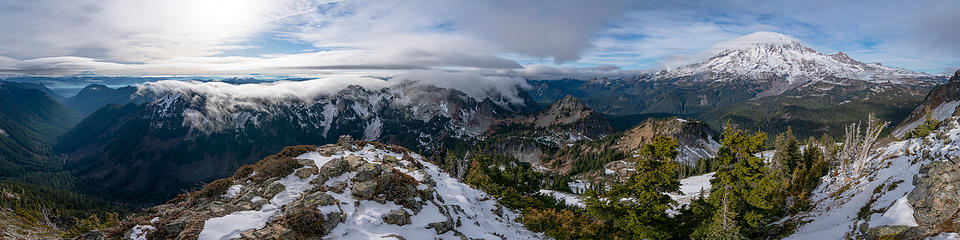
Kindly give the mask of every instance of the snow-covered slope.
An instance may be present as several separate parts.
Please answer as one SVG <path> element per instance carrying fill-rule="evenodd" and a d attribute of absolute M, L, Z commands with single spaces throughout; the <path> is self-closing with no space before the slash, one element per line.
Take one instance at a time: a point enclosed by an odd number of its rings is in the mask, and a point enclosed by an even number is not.
<path fill-rule="evenodd" d="M 265 239 L 269 238 L 304 239 L 315 237 L 334 239 L 457 239 L 462 238 L 503 239 L 538 239 L 543 237 L 527 230 L 516 219 L 519 215 L 501 206 L 492 197 L 453 178 L 416 154 L 400 147 L 374 143 L 343 141 L 336 145 L 286 150 L 276 157 L 264 159 L 258 166 L 247 170 L 241 169 L 232 177 L 222 181 L 215 192 L 209 185 L 204 190 L 192 193 L 129 218 L 123 236 L 142 236 L 152 239 L 179 237 L 198 239 Z M 296 169 L 276 177 L 262 176 L 273 172 L 259 166 L 277 164 L 283 160 L 298 162 Z"/>
<path fill-rule="evenodd" d="M 803 45 L 800 41 L 782 34 L 770 32 L 757 32 L 718 45 L 717 54 L 702 62 L 674 68 L 661 73 L 656 77 L 661 79 L 693 77 L 698 81 L 723 81 L 736 78 L 769 79 L 773 78 L 786 80 L 789 85 L 800 84 L 812 81 L 835 81 L 839 79 L 861 80 L 876 83 L 904 83 L 903 79 L 931 78 L 933 76 L 904 69 L 887 67 L 879 63 L 862 63 L 851 58 L 842 52 L 832 55 L 826 55 Z"/>
<path fill-rule="evenodd" d="M 927 95 L 923 102 L 902 122 L 894 130 L 893 135 L 897 137 L 902 137 L 907 133 L 913 130 L 926 120 L 927 109 L 931 110 L 930 114 L 933 119 L 940 121 L 952 116 L 960 116 L 960 88 L 960 71 L 957 71 L 946 84 L 939 85 L 931 91 Z"/>
<path fill-rule="evenodd" d="M 812 199 L 815 205 L 811 211 L 799 215 L 794 219 L 809 223 L 801 225 L 788 239 L 834 239 L 876 237 L 882 236 L 913 239 L 927 237 L 947 231 L 957 224 L 949 216 L 957 212 L 955 193 L 943 190 L 957 188 L 956 171 L 960 168 L 957 164 L 960 159 L 960 117 L 948 118 L 941 128 L 925 137 L 895 142 L 880 147 L 860 166 L 852 164 L 834 170 L 823 179 L 823 183 L 814 191 Z"/>

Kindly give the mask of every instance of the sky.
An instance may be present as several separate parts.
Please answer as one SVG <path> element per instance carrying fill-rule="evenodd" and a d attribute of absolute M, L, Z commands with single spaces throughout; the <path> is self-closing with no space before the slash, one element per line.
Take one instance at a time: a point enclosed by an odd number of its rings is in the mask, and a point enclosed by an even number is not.
<path fill-rule="evenodd" d="M 429 71 L 464 72 L 483 75 L 545 79 L 617 76 L 656 71 L 701 60 L 704 51 L 729 40 L 758 31 L 784 33 L 823 53 L 845 52 L 855 59 L 935 74 L 948 73 L 960 68 L 960 0 L 879 1 L 835 1 L 831 0 L 757 1 L 742 0 L 664 1 L 488 0 L 382 0 L 336 1 L 298 0 L 175 0 L 153 1 L 131 0 L 0 0 L 0 75 L 66 76 L 80 74 L 116 76 L 279 76 L 302 77 L 337 75 L 374 76 L 380 77 Z"/>

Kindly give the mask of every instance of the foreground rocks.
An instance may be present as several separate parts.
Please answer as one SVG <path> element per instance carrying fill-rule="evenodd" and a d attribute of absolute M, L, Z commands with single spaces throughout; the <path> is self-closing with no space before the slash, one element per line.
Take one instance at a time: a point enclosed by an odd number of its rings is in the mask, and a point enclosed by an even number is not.
<path fill-rule="evenodd" d="M 311 239 L 332 238 L 361 239 L 377 238 L 420 239 L 500 238 L 519 239 L 540 238 L 515 221 L 517 214 L 503 208 L 487 195 L 458 181 L 404 148 L 376 143 L 344 139 L 335 145 L 290 147 L 253 165 L 241 167 L 232 177 L 215 181 L 198 191 L 181 195 L 167 203 L 147 209 L 127 219 L 122 226 L 89 233 L 78 239 Z"/>

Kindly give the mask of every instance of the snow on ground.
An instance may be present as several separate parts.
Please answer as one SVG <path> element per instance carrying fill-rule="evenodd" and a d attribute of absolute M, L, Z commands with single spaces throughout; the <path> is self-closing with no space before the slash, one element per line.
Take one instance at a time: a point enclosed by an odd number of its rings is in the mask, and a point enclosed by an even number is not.
<path fill-rule="evenodd" d="M 567 205 L 574 206 L 583 208 L 586 206 L 583 202 L 578 196 L 574 194 L 555 191 L 554 190 L 540 189 L 539 193 L 549 196 L 553 197 L 559 201 L 564 201 Z"/>
<path fill-rule="evenodd" d="M 240 211 L 222 217 L 207 219 L 203 229 L 198 237 L 201 240 L 214 240 L 231 239 L 239 237 L 242 232 L 252 229 L 259 229 L 264 227 L 269 220 L 273 219 L 276 214 L 280 212 L 283 206 L 292 202 L 298 198 L 305 191 L 313 187 L 309 182 L 318 176 L 314 175 L 302 180 L 293 173 L 278 181 L 286 188 L 283 191 L 277 194 L 266 204 L 261 206 L 260 210 Z"/>
<path fill-rule="evenodd" d="M 221 196 L 224 198 L 232 198 L 236 196 L 242 189 L 242 185 L 238 185 L 240 184 L 236 185 L 233 185 L 229 187 L 224 195 Z"/>
<path fill-rule="evenodd" d="M 577 179 L 572 182 L 568 183 L 568 185 L 574 193 L 581 194 L 585 192 L 590 187 L 591 183 L 578 179 Z"/>
<path fill-rule="evenodd" d="M 941 121 L 952 116 L 956 110 L 957 107 L 960 106 L 960 100 L 943 103 L 931 111 L 931 117 L 936 120 Z M 894 130 L 892 134 L 897 137 L 901 137 L 908 132 L 913 130 L 925 121 L 925 118 L 922 118 L 906 124 L 902 127 Z"/>
<path fill-rule="evenodd" d="M 686 178 L 680 180 L 680 194 L 668 193 L 668 194 L 673 200 L 677 202 L 677 206 L 673 206 L 668 212 L 671 216 L 678 213 L 676 209 L 680 208 L 690 203 L 694 199 L 698 197 L 703 190 L 704 194 L 704 197 L 708 196 L 711 186 L 710 180 L 711 180 L 716 172 L 713 172 L 705 174 Z"/>
<path fill-rule="evenodd" d="M 341 193 L 325 192 L 340 201 L 340 205 L 322 206 L 317 208 L 324 214 L 338 210 L 345 215 L 344 221 L 336 226 L 327 236 L 336 239 L 369 239 L 392 238 L 393 234 L 409 239 L 458 239 L 453 230 L 440 235 L 433 229 L 425 228 L 428 224 L 447 220 L 444 211 L 458 222 L 456 230 L 472 238 L 497 239 L 542 239 L 542 235 L 531 232 L 523 227 L 517 220 L 519 214 L 500 206 L 495 199 L 483 192 L 463 183 L 443 172 L 435 165 L 425 161 L 419 155 L 411 154 L 413 158 L 419 160 L 424 166 L 423 170 L 412 171 L 405 169 L 398 169 L 421 181 L 428 177 L 436 181 L 437 200 L 428 202 L 418 214 L 391 202 L 379 203 L 375 201 L 354 199 L 349 186 Z M 305 179 L 299 179 L 294 173 L 279 181 L 287 188 L 274 197 L 258 211 L 246 211 L 236 212 L 223 217 L 208 219 L 198 239 L 229 239 L 237 237 L 244 231 L 263 228 L 268 221 L 272 220 L 283 206 L 292 202 L 306 190 L 314 187 L 309 182 L 318 176 L 313 175 Z M 320 166 L 333 159 L 349 155 L 357 155 L 370 162 L 377 162 L 385 156 L 392 156 L 402 160 L 403 154 L 377 149 L 370 144 L 357 151 L 346 151 L 330 156 L 324 156 L 316 152 L 306 153 L 297 158 L 313 160 L 316 165 Z M 411 224 L 401 226 L 385 223 L 382 218 L 392 210 L 401 210 L 411 212 Z M 357 172 L 348 172 L 330 179 L 323 184 L 329 184 L 339 181 L 348 182 Z M 423 189 L 429 187 L 422 183 L 416 188 Z M 404 160 L 400 163 L 411 164 Z"/>
<path fill-rule="evenodd" d="M 869 222 L 869 227 L 888 226 L 919 226 L 913 216 L 914 211 L 908 202 L 906 194 L 904 196 L 896 200 L 894 204 L 885 212 L 879 216 L 873 216 Z"/>
<path fill-rule="evenodd" d="M 927 239 L 928 240 L 960 240 L 960 234 L 955 233 L 951 232 L 946 233 L 946 232 Z"/>
<path fill-rule="evenodd" d="M 913 178 L 919 173 L 920 167 L 932 161 L 944 159 L 944 156 L 960 156 L 960 125 L 955 117 L 952 121 L 945 122 L 945 126 L 924 138 L 918 138 L 894 142 L 878 148 L 868 160 L 864 162 L 865 166 L 851 166 L 845 169 L 838 169 L 824 177 L 823 182 L 813 193 L 812 200 L 816 206 L 809 212 L 799 215 L 800 220 L 809 222 L 799 227 L 796 232 L 786 239 L 840 239 L 856 234 L 860 225 L 865 222 L 871 227 L 891 225 L 906 226 L 917 226 L 912 214 L 913 209 L 905 199 L 906 195 L 914 189 Z M 869 202 L 871 210 L 878 213 L 870 214 L 869 219 L 860 219 L 857 212 Z M 856 174 L 852 169 L 866 169 L 871 171 Z"/>
<path fill-rule="evenodd" d="M 137 225 L 132 228 L 132 231 L 129 237 L 129 239 L 138 240 L 147 240 L 146 236 L 148 232 L 156 229 L 156 228 L 150 225 Z"/>

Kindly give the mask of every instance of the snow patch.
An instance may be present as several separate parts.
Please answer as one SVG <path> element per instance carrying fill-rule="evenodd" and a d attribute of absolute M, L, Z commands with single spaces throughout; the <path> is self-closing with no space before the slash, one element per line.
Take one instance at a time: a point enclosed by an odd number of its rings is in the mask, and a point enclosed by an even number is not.
<path fill-rule="evenodd" d="M 928 238 L 925 240 L 960 240 L 960 234 L 955 233 L 951 232 L 945 232 L 937 235 L 933 237 Z"/>
<path fill-rule="evenodd" d="M 129 237 L 130 239 L 137 240 L 147 240 L 147 236 L 150 230 L 151 231 L 156 230 L 156 228 L 150 225 L 137 225 L 132 228 L 132 232 Z"/>
<path fill-rule="evenodd" d="M 914 227 L 918 225 L 913 215 L 914 211 L 908 202 L 906 195 L 894 201 L 896 202 L 885 212 L 879 216 L 871 217 L 869 224 L 870 228 L 882 226 L 909 226 Z"/>
<path fill-rule="evenodd" d="M 704 197 L 708 197 L 711 187 L 710 179 L 712 179 L 716 172 L 712 172 L 705 174 L 686 178 L 680 180 L 680 194 L 672 193 L 667 193 L 673 200 L 677 202 L 677 205 L 672 207 L 668 212 L 671 216 L 677 214 L 677 210 L 688 204 L 693 200 L 700 196 L 701 191 L 704 192 Z"/>
<path fill-rule="evenodd" d="M 239 185 L 233 185 L 228 188 L 225 194 L 222 195 L 223 198 L 228 198 L 226 199 L 234 198 L 241 191 L 243 186 L 238 184 Z"/>
<path fill-rule="evenodd" d="M 565 202 L 565 204 L 582 208 L 586 207 L 584 202 L 576 195 L 568 193 L 560 192 L 552 190 L 542 189 L 538 191 L 541 194 L 553 197 L 559 201 Z"/>
<path fill-rule="evenodd" d="M 280 192 L 270 199 L 270 202 L 262 206 L 259 211 L 252 210 L 236 212 L 222 217 L 207 219 L 204 224 L 203 230 L 199 234 L 198 239 L 203 240 L 222 240 L 231 239 L 239 237 L 242 232 L 252 229 L 259 229 L 264 227 L 268 221 L 272 220 L 277 213 L 281 210 L 283 206 L 292 202 L 298 198 L 303 192 L 311 188 L 309 181 L 317 177 L 313 175 L 305 179 L 301 179 L 292 173 L 285 178 L 278 180 L 286 189 Z"/>

